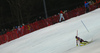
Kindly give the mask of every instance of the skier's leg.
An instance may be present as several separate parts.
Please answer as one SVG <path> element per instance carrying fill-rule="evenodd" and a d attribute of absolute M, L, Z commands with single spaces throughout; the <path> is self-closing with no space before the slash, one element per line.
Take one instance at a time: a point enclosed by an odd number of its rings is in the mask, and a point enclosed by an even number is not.
<path fill-rule="evenodd" d="M 79 43 L 77 39 L 76 41 L 76 46 L 78 46 L 78 42 Z"/>
<path fill-rule="evenodd" d="M 89 43 L 88 41 L 84 41 L 84 42 Z"/>
<path fill-rule="evenodd" d="M 59 22 L 61 22 L 61 18 L 60 16 Z"/>
<path fill-rule="evenodd" d="M 87 42 L 89 41 L 85 41 L 83 42 Z"/>
<path fill-rule="evenodd" d="M 63 20 L 65 20 L 64 16 L 63 18 L 62 16 Z"/>
<path fill-rule="evenodd" d="M 82 44 L 86 45 L 86 42 L 82 42 Z"/>

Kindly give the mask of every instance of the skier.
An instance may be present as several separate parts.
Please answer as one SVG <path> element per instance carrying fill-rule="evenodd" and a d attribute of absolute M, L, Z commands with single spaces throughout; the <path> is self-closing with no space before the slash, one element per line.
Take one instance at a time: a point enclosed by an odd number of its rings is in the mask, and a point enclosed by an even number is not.
<path fill-rule="evenodd" d="M 60 15 L 60 17 L 59 21 L 60 23 L 62 18 L 64 22 L 65 19 L 63 15 L 63 11 L 60 11 L 59 17 Z"/>
<path fill-rule="evenodd" d="M 84 40 L 77 36 L 75 36 L 76 40 L 76 46 L 78 46 L 78 41 L 80 46 L 85 45 L 90 42 L 86 41 L 84 41 Z"/>

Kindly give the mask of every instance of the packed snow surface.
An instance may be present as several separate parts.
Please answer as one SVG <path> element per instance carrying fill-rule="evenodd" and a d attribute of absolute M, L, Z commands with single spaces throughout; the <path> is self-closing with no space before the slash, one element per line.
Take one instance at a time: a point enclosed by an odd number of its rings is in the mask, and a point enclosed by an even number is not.
<path fill-rule="evenodd" d="M 60 23 L 55 24 L 48 27 L 46 27 L 44 28 L 31 33 L 24 36 L 15 40 L 8 42 L 4 44 L 0 45 L 0 53 L 100 53 L 100 8 L 97 9 L 91 12 L 84 14 L 80 16 L 74 17 L 68 20 L 64 21 Z M 75 37 L 77 33 L 77 29 L 78 31 L 78 36 L 84 39 L 85 40 L 89 41 L 93 40 L 93 42 L 87 45 L 83 46 L 76 46 L 76 42 Z M 89 31 L 89 33 L 86 29 L 86 28 L 84 27 L 86 26 Z M 82 23 L 81 21 L 83 21 L 83 22 L 85 25 L 85 26 Z"/>

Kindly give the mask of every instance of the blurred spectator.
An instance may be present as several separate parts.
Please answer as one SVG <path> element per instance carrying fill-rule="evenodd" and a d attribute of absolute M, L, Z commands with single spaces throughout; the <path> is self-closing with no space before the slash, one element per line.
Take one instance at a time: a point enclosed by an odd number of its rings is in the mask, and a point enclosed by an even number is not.
<path fill-rule="evenodd" d="M 68 20 L 69 18 L 69 16 L 67 11 L 66 10 L 65 14 L 67 18 Z"/>
<path fill-rule="evenodd" d="M 1 35 L 5 34 L 5 32 L 3 28 L 1 31 Z"/>
<path fill-rule="evenodd" d="M 36 18 L 35 23 L 37 20 Z"/>
<path fill-rule="evenodd" d="M 7 35 L 10 31 L 10 29 L 7 29 Z"/>
<path fill-rule="evenodd" d="M 53 16 L 58 16 L 56 14 Z"/>
<path fill-rule="evenodd" d="M 75 10 L 76 12 L 76 16 L 79 16 L 79 9 L 81 12 L 81 7 L 77 7 Z"/>
<path fill-rule="evenodd" d="M 45 19 L 43 16 L 42 19 Z"/>
<path fill-rule="evenodd" d="M 39 18 L 40 21 L 42 19 L 40 15 Z"/>
<path fill-rule="evenodd" d="M 24 35 L 24 28 L 25 28 L 23 23 L 22 26 L 22 35 Z"/>
<path fill-rule="evenodd" d="M 14 27 L 13 27 L 12 31 L 16 28 Z"/>
<path fill-rule="evenodd" d="M 7 31 L 7 29 L 5 29 L 5 34 Z"/>
<path fill-rule="evenodd" d="M 19 25 L 18 27 L 18 31 L 21 31 L 21 29 Z"/>
<path fill-rule="evenodd" d="M 66 10 L 62 13 L 64 14 L 68 11 Z"/>
<path fill-rule="evenodd" d="M 86 13 L 89 12 L 89 3 L 85 1 L 84 4 L 86 9 Z"/>
<path fill-rule="evenodd" d="M 22 27 L 22 25 L 19 26 Z"/>
<path fill-rule="evenodd" d="M 60 11 L 59 15 L 60 17 L 59 21 L 60 23 L 62 18 L 64 22 L 65 19 L 63 15 L 63 11 Z"/>
<path fill-rule="evenodd" d="M 15 26 L 16 29 L 19 27 Z"/>
<path fill-rule="evenodd" d="M 29 24 L 28 24 L 27 28 L 28 26 L 28 32 L 31 32 L 30 28 L 31 30 L 31 28 Z"/>
<path fill-rule="evenodd" d="M 100 3 L 100 0 L 96 0 L 96 3 Z"/>
<path fill-rule="evenodd" d="M 89 5 L 92 5 L 92 1 L 88 1 Z"/>
<path fill-rule="evenodd" d="M 100 0 L 96 0 L 97 8 L 99 8 L 100 6 Z"/>
<path fill-rule="evenodd" d="M 18 27 L 18 37 L 22 36 L 21 35 L 21 29 L 19 25 Z"/>

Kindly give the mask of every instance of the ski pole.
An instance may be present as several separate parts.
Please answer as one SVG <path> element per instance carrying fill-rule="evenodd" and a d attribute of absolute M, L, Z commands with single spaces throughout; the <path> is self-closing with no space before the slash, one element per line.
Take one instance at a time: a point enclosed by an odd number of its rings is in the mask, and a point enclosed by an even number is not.
<path fill-rule="evenodd" d="M 86 26 L 83 22 L 81 19 L 81 21 L 82 23 L 88 32 L 89 32 L 89 31 Z"/>
<path fill-rule="evenodd" d="M 78 29 L 76 35 L 77 37 L 78 35 Z"/>

